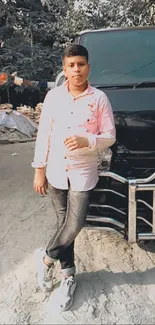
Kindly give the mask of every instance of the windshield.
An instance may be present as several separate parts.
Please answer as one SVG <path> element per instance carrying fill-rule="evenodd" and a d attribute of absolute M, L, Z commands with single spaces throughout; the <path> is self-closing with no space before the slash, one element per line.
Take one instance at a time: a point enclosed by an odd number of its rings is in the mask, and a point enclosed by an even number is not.
<path fill-rule="evenodd" d="M 88 49 L 90 58 L 91 70 L 89 77 L 91 84 L 96 85 L 122 84 L 135 83 L 145 81 L 155 81 L 155 29 L 138 30 L 134 30 L 120 30 L 91 32 L 87 32 L 80 37 L 80 43 Z"/>

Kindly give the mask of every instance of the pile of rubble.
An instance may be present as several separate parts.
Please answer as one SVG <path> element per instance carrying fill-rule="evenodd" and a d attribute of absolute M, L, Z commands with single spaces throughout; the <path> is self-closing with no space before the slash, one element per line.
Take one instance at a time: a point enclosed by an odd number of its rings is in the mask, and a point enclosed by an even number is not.
<path fill-rule="evenodd" d="M 12 109 L 13 105 L 11 104 L 5 103 L 7 104 L 0 104 L 0 109 L 1 111 L 4 110 L 9 113 L 11 110 L 12 112 Z"/>
<path fill-rule="evenodd" d="M 39 123 L 42 107 L 43 104 L 42 103 L 38 103 L 36 107 L 35 108 L 34 110 L 32 107 L 24 105 L 24 106 L 17 107 L 17 112 L 21 113 L 29 119 L 33 121 L 35 123 L 39 124 Z M 12 111 L 12 107 L 14 107 L 10 104 L 6 103 L 7 104 L 0 104 L 0 110 L 4 110 L 8 113 L 10 113 Z"/>
<path fill-rule="evenodd" d="M 3 126 L 0 125 L 0 144 L 16 143 L 19 142 L 26 142 L 30 141 L 35 140 L 36 136 L 35 133 L 33 138 L 30 138 L 21 132 L 13 128 L 10 128 Z"/>
<path fill-rule="evenodd" d="M 23 106 L 17 107 L 17 110 L 13 110 L 11 104 L 5 103 L 7 104 L 0 104 L 0 144 L 10 143 L 31 141 L 36 139 L 38 126 L 41 112 L 42 108 L 42 103 L 38 104 L 35 109 L 32 108 L 27 106 Z"/>
<path fill-rule="evenodd" d="M 42 108 L 42 105 L 44 104 L 40 103 L 34 108 L 36 109 L 34 109 L 29 106 L 24 105 L 24 106 L 17 107 L 17 112 L 21 113 L 26 116 L 26 117 L 30 119 L 34 122 L 38 124 L 39 124 L 40 116 Z"/>

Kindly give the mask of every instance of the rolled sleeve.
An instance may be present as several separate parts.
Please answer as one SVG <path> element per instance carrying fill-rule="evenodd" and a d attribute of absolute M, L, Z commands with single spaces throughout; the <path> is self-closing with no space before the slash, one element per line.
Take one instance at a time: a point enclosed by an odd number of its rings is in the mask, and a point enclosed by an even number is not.
<path fill-rule="evenodd" d="M 101 149 L 105 149 L 111 146 L 115 143 L 116 139 L 116 132 L 114 118 L 112 109 L 111 104 L 106 94 L 103 94 L 100 99 L 99 101 L 98 110 L 98 135 L 91 134 L 89 136 L 88 134 L 89 148 L 92 149 L 96 148 Z"/>
<path fill-rule="evenodd" d="M 46 96 L 44 101 L 39 124 L 38 131 L 37 135 L 35 148 L 34 159 L 31 165 L 34 168 L 41 168 L 46 166 L 47 164 L 47 159 L 49 147 L 49 139 L 52 122 L 52 113 L 51 104 L 52 106 L 51 100 L 51 96 L 49 91 Z"/>

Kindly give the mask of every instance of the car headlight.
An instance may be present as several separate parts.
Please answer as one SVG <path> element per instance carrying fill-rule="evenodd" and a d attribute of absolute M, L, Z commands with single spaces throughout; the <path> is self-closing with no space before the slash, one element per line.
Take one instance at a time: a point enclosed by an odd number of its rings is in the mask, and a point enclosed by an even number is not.
<path fill-rule="evenodd" d="M 109 148 L 105 149 L 102 149 L 104 150 L 100 149 L 98 151 L 98 169 L 99 171 L 103 170 L 101 171 L 105 170 L 105 171 L 110 169 L 111 162 L 112 156 L 112 150 Z"/>

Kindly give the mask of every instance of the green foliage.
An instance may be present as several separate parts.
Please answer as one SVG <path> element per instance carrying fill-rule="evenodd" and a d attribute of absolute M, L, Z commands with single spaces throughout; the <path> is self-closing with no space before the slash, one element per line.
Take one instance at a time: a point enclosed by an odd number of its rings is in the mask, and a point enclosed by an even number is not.
<path fill-rule="evenodd" d="M 154 1 L 148 0 L 107 0 L 103 1 L 97 0 L 79 0 L 77 6 L 77 0 L 75 5 L 75 0 L 8 0 L 6 3 L 2 0 L 0 1 L 0 40 L 4 40 L 4 45 L 0 50 L 0 69 L 9 72 L 18 71 L 19 76 L 33 80 L 53 80 L 57 72 L 61 66 L 61 55 L 63 48 L 68 42 L 72 41 L 78 32 L 84 29 L 94 29 L 110 27 L 149 25 L 154 25 L 155 19 Z"/>

